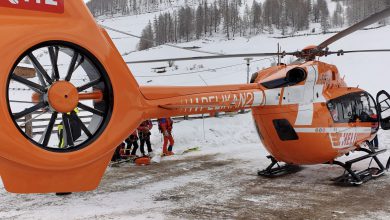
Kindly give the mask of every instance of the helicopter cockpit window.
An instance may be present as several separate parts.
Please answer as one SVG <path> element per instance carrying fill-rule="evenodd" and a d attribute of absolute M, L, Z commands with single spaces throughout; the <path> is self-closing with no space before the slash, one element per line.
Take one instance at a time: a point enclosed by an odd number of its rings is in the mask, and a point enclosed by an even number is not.
<path fill-rule="evenodd" d="M 357 120 L 364 122 L 377 122 L 377 114 L 375 105 L 375 101 L 373 99 L 368 93 L 364 92 L 358 92 L 339 97 L 328 102 L 327 105 L 331 115 L 334 122 L 339 123 L 346 123 L 357 122 Z"/>
<path fill-rule="evenodd" d="M 349 121 L 354 120 L 354 115 L 352 107 L 353 104 L 356 104 L 353 102 L 343 102 L 342 105 L 343 115 L 343 119 L 347 119 Z"/>
<path fill-rule="evenodd" d="M 333 102 L 329 102 L 328 104 L 328 108 L 331 114 L 332 118 L 335 122 L 338 122 L 339 120 L 339 116 L 337 108 Z"/>

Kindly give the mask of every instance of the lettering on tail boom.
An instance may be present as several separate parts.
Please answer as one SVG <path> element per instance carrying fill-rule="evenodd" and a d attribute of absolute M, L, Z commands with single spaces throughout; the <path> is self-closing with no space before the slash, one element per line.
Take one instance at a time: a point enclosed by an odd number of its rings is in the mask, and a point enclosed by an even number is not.
<path fill-rule="evenodd" d="M 0 3 L 0 7 L 4 7 L 20 9 L 38 11 L 48 12 L 61 14 L 64 13 L 64 1 L 66 0 L 1 0 Z"/>
<path fill-rule="evenodd" d="M 226 111 L 245 108 L 260 106 L 264 104 L 264 92 L 239 92 L 237 93 L 224 94 L 220 94 L 212 95 L 187 97 L 187 98 L 181 100 L 181 104 L 176 106 L 183 106 L 180 108 L 187 112 L 201 112 L 205 110 L 210 111 Z"/>

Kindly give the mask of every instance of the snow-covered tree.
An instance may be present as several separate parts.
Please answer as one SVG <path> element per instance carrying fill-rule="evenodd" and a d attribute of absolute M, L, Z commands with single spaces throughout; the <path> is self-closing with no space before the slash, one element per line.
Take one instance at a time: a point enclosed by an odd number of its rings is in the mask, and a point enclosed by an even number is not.
<path fill-rule="evenodd" d="M 152 26 L 151 22 L 149 21 L 148 25 L 143 29 L 140 41 L 138 45 L 138 50 L 143 50 L 148 49 L 154 46 L 154 42 L 153 44 L 154 37 L 153 33 Z"/>
<path fill-rule="evenodd" d="M 336 6 L 336 8 L 333 14 L 332 19 L 332 26 L 335 27 L 342 27 L 344 24 L 344 10 L 340 2 L 338 2 Z"/>

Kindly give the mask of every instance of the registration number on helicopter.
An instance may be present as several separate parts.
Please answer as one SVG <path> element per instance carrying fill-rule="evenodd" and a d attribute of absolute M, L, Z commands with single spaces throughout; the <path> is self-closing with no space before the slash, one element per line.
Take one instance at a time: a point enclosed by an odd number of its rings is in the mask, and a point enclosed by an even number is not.
<path fill-rule="evenodd" d="M 41 11 L 55 13 L 63 13 L 64 11 L 64 0 L 1 0 L 0 3 L 0 7 L 4 7 L 21 9 L 37 11 Z"/>
<path fill-rule="evenodd" d="M 229 110 L 259 106 L 264 104 L 264 94 L 260 92 L 240 92 L 236 93 L 232 92 L 233 93 L 225 93 L 216 95 L 204 96 L 196 96 L 182 100 L 181 99 L 181 104 L 190 106 L 183 109 L 186 111 L 194 112 L 206 110 L 212 111 L 215 110 L 215 111 L 220 110 Z"/>

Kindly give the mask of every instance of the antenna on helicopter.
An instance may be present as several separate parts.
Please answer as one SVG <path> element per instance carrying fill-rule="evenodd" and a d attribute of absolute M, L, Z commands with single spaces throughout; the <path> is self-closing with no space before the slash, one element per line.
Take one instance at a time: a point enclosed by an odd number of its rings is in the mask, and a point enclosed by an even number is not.
<path fill-rule="evenodd" d="M 277 65 L 279 66 L 281 62 L 281 58 L 280 54 L 281 50 L 281 47 L 278 41 L 277 46 L 277 50 L 278 56 L 277 54 L 278 58 L 278 62 Z"/>
<path fill-rule="evenodd" d="M 251 58 L 247 57 L 249 58 L 244 58 L 245 61 L 246 59 L 247 71 L 247 84 L 251 83 L 250 82 L 250 62 L 254 59 L 252 58 Z"/>

